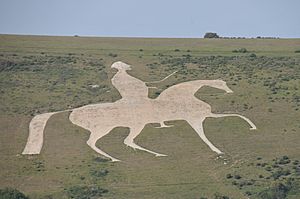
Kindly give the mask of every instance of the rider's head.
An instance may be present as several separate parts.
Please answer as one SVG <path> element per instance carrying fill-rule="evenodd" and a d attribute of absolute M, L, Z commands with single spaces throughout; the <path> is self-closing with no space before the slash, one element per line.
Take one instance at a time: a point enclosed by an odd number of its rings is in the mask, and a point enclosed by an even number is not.
<path fill-rule="evenodd" d="M 122 70 L 126 70 L 124 71 L 129 70 L 131 70 L 131 66 L 127 64 L 120 61 L 116 62 L 114 62 L 111 66 L 111 68 L 115 68 L 119 70 L 119 71 Z"/>

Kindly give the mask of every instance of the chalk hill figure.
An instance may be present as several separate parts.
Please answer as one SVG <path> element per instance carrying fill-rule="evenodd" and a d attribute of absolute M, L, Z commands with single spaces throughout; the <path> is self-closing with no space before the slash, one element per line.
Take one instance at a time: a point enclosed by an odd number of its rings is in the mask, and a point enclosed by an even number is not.
<path fill-rule="evenodd" d="M 130 65 L 120 62 L 114 62 L 111 67 L 119 70 L 112 79 L 112 84 L 119 92 L 122 98 L 112 103 L 105 103 L 93 104 L 65 111 L 72 111 L 69 118 L 72 123 L 90 131 L 90 135 L 87 144 L 98 153 L 114 161 L 120 161 L 107 153 L 96 147 L 96 141 L 108 134 L 114 127 L 127 127 L 131 130 L 129 134 L 125 139 L 123 143 L 130 147 L 148 152 L 158 156 L 165 156 L 165 155 L 145 148 L 136 144 L 134 140 L 141 132 L 147 123 L 160 123 L 160 128 L 169 127 L 163 122 L 173 120 L 184 120 L 188 122 L 197 133 L 202 140 L 210 147 L 210 149 L 218 154 L 223 153 L 211 143 L 205 135 L 203 128 L 203 121 L 208 117 L 218 118 L 219 117 L 236 116 L 245 120 L 252 127 L 249 129 L 256 129 L 256 126 L 247 118 L 238 114 L 212 114 L 210 105 L 198 99 L 193 95 L 203 86 L 208 86 L 224 90 L 228 93 L 234 92 L 221 80 L 198 80 L 180 83 L 170 87 L 162 92 L 156 99 L 152 99 L 148 98 L 148 88 L 144 82 L 136 78 L 129 75 L 126 71 L 131 69 Z M 35 116 L 30 123 L 30 128 L 28 140 L 24 150 L 22 154 L 39 154 L 42 148 L 43 142 L 43 135 L 44 129 L 48 120 L 52 115 L 60 112 L 46 113 Z"/>

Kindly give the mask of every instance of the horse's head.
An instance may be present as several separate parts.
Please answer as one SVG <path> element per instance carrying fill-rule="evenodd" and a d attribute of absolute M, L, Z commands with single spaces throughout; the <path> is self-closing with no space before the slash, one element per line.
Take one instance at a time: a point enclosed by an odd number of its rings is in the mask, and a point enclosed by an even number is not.
<path fill-rule="evenodd" d="M 125 70 L 131 70 L 131 66 L 127 64 L 120 61 L 116 62 L 114 62 L 111 66 L 111 68 L 115 68 L 119 70 L 120 71 L 125 71 L 123 70 L 127 71 Z"/>
<path fill-rule="evenodd" d="M 213 80 L 214 82 L 212 86 L 219 89 L 226 91 L 228 93 L 233 93 L 233 92 L 227 85 L 225 81 L 221 80 Z"/>

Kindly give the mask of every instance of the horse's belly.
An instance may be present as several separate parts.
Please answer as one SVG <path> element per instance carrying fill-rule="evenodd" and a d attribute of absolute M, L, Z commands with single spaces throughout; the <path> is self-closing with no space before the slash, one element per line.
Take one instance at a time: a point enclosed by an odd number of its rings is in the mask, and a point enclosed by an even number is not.
<path fill-rule="evenodd" d="M 162 103 L 157 106 L 157 110 L 156 112 L 162 120 L 179 120 L 186 119 L 192 117 L 204 117 L 210 113 L 211 111 L 211 106 L 206 103 L 202 102 L 198 100 L 186 100 L 188 101 L 172 102 L 168 102 Z"/>
<path fill-rule="evenodd" d="M 112 104 L 101 104 L 97 105 L 90 105 L 78 108 L 73 110 L 69 117 L 70 121 L 75 124 L 79 126 L 89 130 L 96 129 L 100 126 L 106 126 L 110 124 L 115 120 L 118 120 L 119 116 L 119 111 L 115 107 L 109 106 Z"/>

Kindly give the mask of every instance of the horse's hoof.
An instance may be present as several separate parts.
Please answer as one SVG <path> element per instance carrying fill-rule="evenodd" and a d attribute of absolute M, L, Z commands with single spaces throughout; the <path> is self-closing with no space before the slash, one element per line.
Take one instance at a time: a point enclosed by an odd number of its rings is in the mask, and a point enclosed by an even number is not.
<path fill-rule="evenodd" d="M 162 154 L 157 154 L 154 156 L 159 157 L 166 157 L 168 155 Z"/>

